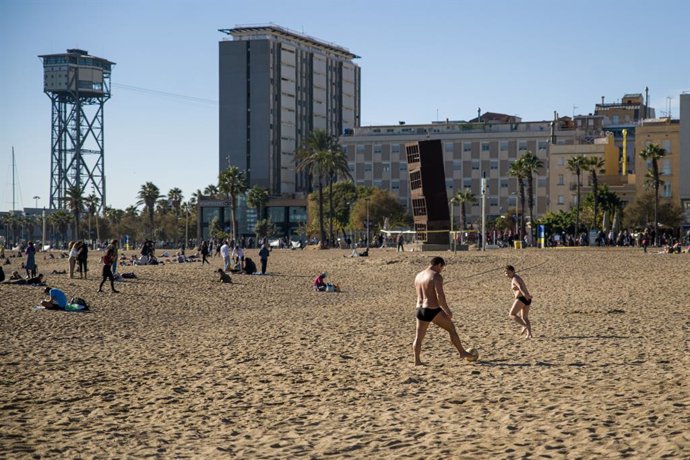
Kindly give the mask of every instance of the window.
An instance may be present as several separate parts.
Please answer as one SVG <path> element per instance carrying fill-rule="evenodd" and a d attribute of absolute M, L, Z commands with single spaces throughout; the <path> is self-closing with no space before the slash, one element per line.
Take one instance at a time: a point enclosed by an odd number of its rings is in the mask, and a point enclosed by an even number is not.
<path fill-rule="evenodd" d="M 453 151 L 453 143 L 451 142 L 446 142 L 448 143 L 444 143 L 444 151 L 448 153 L 452 153 Z"/>
<path fill-rule="evenodd" d="M 618 115 L 613 115 L 612 118 L 612 124 L 616 125 L 620 123 L 620 116 Z"/>
<path fill-rule="evenodd" d="M 292 223 L 301 223 L 307 221 L 307 217 L 306 208 L 302 207 L 289 207 L 289 221 Z"/>
<path fill-rule="evenodd" d="M 479 170 L 480 168 L 480 161 L 478 160 L 472 160 L 472 170 Z"/>
<path fill-rule="evenodd" d="M 556 185 L 564 185 L 564 175 L 560 174 L 558 176 L 558 184 Z"/>
<path fill-rule="evenodd" d="M 370 163 L 365 163 L 364 167 L 364 171 L 367 172 L 372 171 L 372 164 Z"/>
<path fill-rule="evenodd" d="M 407 167 L 406 163 L 400 163 L 399 168 L 400 171 L 407 171 Z"/>
<path fill-rule="evenodd" d="M 373 153 L 382 153 L 382 145 L 380 144 L 374 144 L 373 147 Z"/>
<path fill-rule="evenodd" d="M 463 153 L 471 153 L 472 151 L 472 143 L 470 142 L 463 142 Z"/>
<path fill-rule="evenodd" d="M 401 144 L 391 144 L 390 149 L 391 147 L 391 153 L 400 153 L 401 150 L 400 145 Z"/>
<path fill-rule="evenodd" d="M 527 141 L 519 141 L 518 144 L 518 150 L 519 152 L 523 152 L 527 150 Z"/>
<path fill-rule="evenodd" d="M 563 195 L 558 195 L 558 204 L 560 205 L 564 205 L 565 203 L 565 199 Z"/>
<path fill-rule="evenodd" d="M 470 178 L 463 178 L 463 189 L 471 189 L 472 183 L 472 179 Z"/>
<path fill-rule="evenodd" d="M 667 198 L 673 197 L 672 196 L 672 188 L 671 184 L 667 183 L 666 182 L 663 186 L 661 194 L 662 197 Z"/>
<path fill-rule="evenodd" d="M 461 164 L 462 164 L 461 160 L 457 159 L 453 159 L 452 162 L 452 167 L 453 171 L 459 171 L 462 169 Z"/>
<path fill-rule="evenodd" d="M 487 142 L 482 142 L 481 145 L 481 151 L 484 152 L 489 152 L 490 150 L 490 144 Z"/>
<path fill-rule="evenodd" d="M 364 153 L 365 149 L 365 146 L 362 144 L 357 144 L 356 148 L 356 152 L 359 153 Z"/>
<path fill-rule="evenodd" d="M 450 190 L 454 189 L 453 188 L 453 179 L 446 179 L 446 188 Z"/>
<path fill-rule="evenodd" d="M 491 159 L 490 162 L 490 169 L 493 170 L 498 170 L 498 160 L 496 159 Z"/>
<path fill-rule="evenodd" d="M 565 164 L 565 159 L 562 155 L 560 158 L 559 156 L 558 165 L 560 166 L 564 166 Z"/>
<path fill-rule="evenodd" d="M 492 207 L 498 207 L 499 205 L 499 198 L 496 196 L 490 196 L 489 199 L 489 206 Z"/>
<path fill-rule="evenodd" d="M 400 188 L 400 181 L 398 180 L 392 180 L 391 183 L 391 190 L 399 190 Z"/>
<path fill-rule="evenodd" d="M 666 176 L 671 175 L 671 160 L 669 159 L 664 159 L 662 165 L 662 175 Z"/>
<path fill-rule="evenodd" d="M 499 141 L 499 150 L 503 152 L 508 150 L 508 141 L 503 140 L 505 141 Z"/>
<path fill-rule="evenodd" d="M 547 141 L 539 141 L 538 144 L 538 150 L 540 150 L 542 151 L 547 149 L 548 143 Z"/>
<path fill-rule="evenodd" d="M 421 188 L 421 182 L 422 184 L 421 176 L 421 172 L 419 171 L 414 171 L 414 172 L 410 174 L 410 179 L 411 183 L 410 186 L 412 190 L 415 190 Z"/>
<path fill-rule="evenodd" d="M 500 188 L 508 188 L 509 185 L 508 180 L 507 178 L 501 178 L 499 182 L 500 182 Z"/>
<path fill-rule="evenodd" d="M 664 140 L 663 143 L 662 148 L 665 150 L 666 154 L 672 153 L 671 142 L 670 140 Z"/>
<path fill-rule="evenodd" d="M 272 222 L 276 223 L 277 222 L 283 222 L 284 220 L 284 213 L 285 208 L 281 206 L 276 206 L 278 207 L 268 207 L 268 219 Z"/>

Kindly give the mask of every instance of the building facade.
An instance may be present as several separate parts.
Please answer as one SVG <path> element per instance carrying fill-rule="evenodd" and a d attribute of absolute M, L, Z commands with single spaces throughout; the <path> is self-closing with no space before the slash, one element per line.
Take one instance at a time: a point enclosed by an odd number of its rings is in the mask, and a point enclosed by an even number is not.
<path fill-rule="evenodd" d="M 350 171 L 357 185 L 373 186 L 391 191 L 410 212 L 411 208 L 409 183 L 405 153 L 405 144 L 424 140 L 435 139 L 442 141 L 447 194 L 450 198 L 463 189 L 469 189 L 479 198 L 482 174 L 486 175 L 488 187 L 486 205 L 489 218 L 505 215 L 517 208 L 518 196 L 517 179 L 508 175 L 512 162 L 528 151 L 533 152 L 545 165 L 535 178 L 535 218 L 546 212 L 550 205 L 548 175 L 548 153 L 551 144 L 564 145 L 590 141 L 602 136 L 601 117 L 583 116 L 572 119 L 568 117 L 559 118 L 553 121 L 516 122 L 458 122 L 450 121 L 419 125 L 405 125 L 373 126 L 356 128 L 352 133 L 341 137 L 340 142 L 347 154 Z M 467 208 L 468 223 L 479 222 L 481 209 L 478 203 Z M 453 218 L 459 217 L 460 209 L 456 207 Z"/>
<path fill-rule="evenodd" d="M 639 178 L 637 182 L 637 193 L 641 194 L 647 192 L 645 177 L 646 172 L 651 169 L 651 162 L 646 161 L 639 155 L 649 144 L 657 144 L 665 150 L 665 155 L 658 162 L 662 183 L 659 190 L 660 199 L 672 202 L 681 205 L 681 197 L 680 190 L 682 175 L 681 170 L 680 121 L 666 118 L 643 120 L 637 128 L 636 142 L 635 149 L 638 154 L 635 158 L 636 168 Z M 686 181 L 690 172 L 686 171 L 685 176 Z"/>
<path fill-rule="evenodd" d="M 267 211 L 272 216 L 285 215 L 288 221 L 273 222 L 287 233 L 300 223 L 289 221 L 291 215 L 302 219 L 303 213 L 290 211 L 291 206 L 306 208 L 306 195 L 311 187 L 306 176 L 296 170 L 295 153 L 309 134 L 316 129 L 322 129 L 335 136 L 351 131 L 360 124 L 360 67 L 352 61 L 358 57 L 345 48 L 273 25 L 226 29 L 220 30 L 231 37 L 219 42 L 219 170 L 232 165 L 246 171 L 250 186 L 258 185 L 267 189 L 271 197 Z M 270 210 L 278 205 L 282 210 Z"/>

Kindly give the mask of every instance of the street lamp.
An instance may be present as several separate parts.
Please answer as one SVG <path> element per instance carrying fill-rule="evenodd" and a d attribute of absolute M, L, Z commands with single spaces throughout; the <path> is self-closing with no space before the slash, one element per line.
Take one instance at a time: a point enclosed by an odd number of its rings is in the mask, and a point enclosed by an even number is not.
<path fill-rule="evenodd" d="M 38 208 L 38 200 L 40 200 L 40 196 L 34 196 L 33 198 L 35 201 L 35 207 Z"/>
<path fill-rule="evenodd" d="M 369 244 L 369 238 L 370 234 L 369 229 L 370 229 L 369 220 L 369 204 L 370 198 L 366 197 L 368 198 L 365 198 L 366 208 L 366 233 L 367 231 L 366 238 L 366 249 L 368 252 Z"/>
<path fill-rule="evenodd" d="M 455 197 L 452 197 L 449 202 L 450 206 L 450 237 L 449 250 L 453 250 L 455 253 L 455 239 L 453 234 L 454 228 L 454 208 L 456 201 L 457 201 Z"/>

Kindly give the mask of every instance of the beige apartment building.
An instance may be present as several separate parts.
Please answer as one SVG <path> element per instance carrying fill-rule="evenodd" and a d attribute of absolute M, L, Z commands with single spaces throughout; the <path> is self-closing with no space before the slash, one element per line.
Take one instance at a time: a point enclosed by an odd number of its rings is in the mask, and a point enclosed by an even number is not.
<path fill-rule="evenodd" d="M 510 166 L 517 158 L 528 151 L 535 153 L 544 163 L 544 167 L 535 178 L 535 218 L 545 213 L 550 208 L 549 187 L 549 163 L 548 154 L 550 146 L 592 142 L 602 136 L 601 117 L 595 116 L 564 117 L 553 121 L 538 121 L 524 122 L 518 117 L 503 118 L 495 116 L 490 118 L 479 118 L 470 122 L 450 121 L 416 125 L 405 124 L 361 127 L 354 129 L 352 133 L 341 137 L 340 142 L 347 154 L 350 170 L 356 184 L 376 187 L 391 191 L 409 211 L 410 207 L 409 184 L 404 144 L 433 138 L 442 141 L 447 194 L 451 197 L 461 190 L 470 189 L 479 199 L 481 177 L 485 175 L 488 187 L 486 201 L 488 216 L 494 217 L 508 214 L 517 207 L 517 180 L 509 175 Z M 478 203 L 467 208 L 468 223 L 479 222 L 481 207 Z M 458 206 L 454 210 L 455 219 L 459 217 L 460 210 Z"/>
<path fill-rule="evenodd" d="M 659 191 L 660 199 L 671 201 L 681 206 L 680 192 L 681 178 L 680 121 L 667 118 L 643 120 L 637 130 L 635 150 L 637 151 L 635 170 L 638 171 L 637 193 L 643 193 L 647 190 L 645 180 L 646 173 L 651 167 L 651 163 L 644 160 L 639 154 L 650 144 L 656 144 L 662 147 L 666 153 L 664 157 L 658 161 L 658 165 L 662 182 Z M 688 180 L 688 171 L 686 171 L 684 179 Z"/>
<path fill-rule="evenodd" d="M 633 201 L 636 193 L 636 179 L 635 174 L 622 174 L 622 169 L 619 165 L 619 149 L 611 132 L 604 137 L 595 139 L 593 143 L 587 144 L 552 145 L 550 149 L 550 175 L 549 180 L 550 202 L 549 211 L 555 212 L 568 210 L 577 205 L 577 175 L 568 168 L 568 160 L 574 157 L 582 155 L 588 157 L 594 156 L 604 160 L 604 173 L 598 175 L 599 183 L 608 186 L 609 190 L 616 193 L 625 204 Z M 580 189 L 581 199 L 592 190 L 591 172 L 583 171 L 580 178 Z"/>

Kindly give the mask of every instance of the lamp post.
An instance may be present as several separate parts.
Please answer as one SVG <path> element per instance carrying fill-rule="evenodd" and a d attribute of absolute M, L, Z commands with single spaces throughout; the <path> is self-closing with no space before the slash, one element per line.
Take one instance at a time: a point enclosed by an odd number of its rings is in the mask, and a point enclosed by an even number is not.
<path fill-rule="evenodd" d="M 35 207 L 38 208 L 38 200 L 40 200 L 40 196 L 34 196 L 33 198 L 35 201 Z"/>
<path fill-rule="evenodd" d="M 449 202 L 450 206 L 450 237 L 449 250 L 453 250 L 455 253 L 455 239 L 453 234 L 454 226 L 454 206 L 456 202 L 456 201 L 455 197 L 452 197 Z"/>
<path fill-rule="evenodd" d="M 366 197 L 368 198 L 365 198 L 366 210 L 366 249 L 368 252 L 369 244 L 369 238 L 370 234 L 369 229 L 370 229 L 369 220 L 369 204 L 370 198 Z"/>
<path fill-rule="evenodd" d="M 185 241 L 183 245 L 183 249 L 186 250 L 189 239 L 188 236 L 188 232 L 189 210 L 190 205 L 189 204 L 186 206 L 185 223 Z"/>

